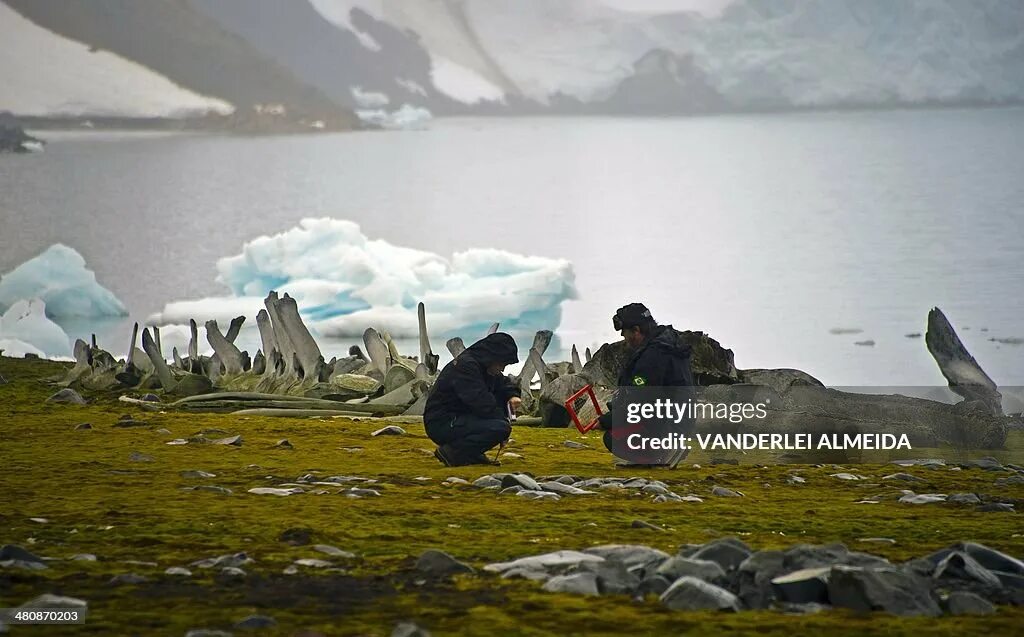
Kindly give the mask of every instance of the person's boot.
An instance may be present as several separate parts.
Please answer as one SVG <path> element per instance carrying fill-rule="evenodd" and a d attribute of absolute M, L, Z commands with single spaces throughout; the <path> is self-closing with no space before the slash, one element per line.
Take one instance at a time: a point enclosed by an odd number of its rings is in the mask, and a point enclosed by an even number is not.
<path fill-rule="evenodd" d="M 434 452 L 434 457 L 445 466 L 449 467 L 456 466 L 452 459 L 453 455 L 449 446 L 447 445 L 440 445 Z"/>
<path fill-rule="evenodd" d="M 484 452 L 473 458 L 471 464 L 483 464 L 495 466 L 499 466 L 502 464 L 496 459 L 490 459 Z"/>

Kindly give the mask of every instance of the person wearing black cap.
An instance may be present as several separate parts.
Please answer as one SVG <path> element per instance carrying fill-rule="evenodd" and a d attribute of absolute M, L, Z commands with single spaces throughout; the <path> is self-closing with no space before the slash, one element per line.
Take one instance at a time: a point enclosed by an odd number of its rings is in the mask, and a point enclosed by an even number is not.
<path fill-rule="evenodd" d="M 518 363 L 517 346 L 510 334 L 496 332 L 473 344 L 443 368 L 432 388 L 424 409 L 424 422 L 427 435 L 439 448 L 433 453 L 439 461 L 448 466 L 459 466 L 473 464 L 495 464 L 484 455 L 487 451 L 507 440 L 511 433 L 510 413 L 514 412 L 521 403 L 519 390 L 503 373 L 505 365 Z"/>
<path fill-rule="evenodd" d="M 641 303 L 631 303 L 618 309 L 613 318 L 613 326 L 632 350 L 631 356 L 621 370 L 617 382 L 618 387 L 666 387 L 693 386 L 690 345 L 680 341 L 671 325 L 662 326 L 657 324 L 647 307 Z M 612 412 L 610 408 L 599 420 L 601 429 L 605 430 L 604 444 L 611 451 L 614 438 Z"/>

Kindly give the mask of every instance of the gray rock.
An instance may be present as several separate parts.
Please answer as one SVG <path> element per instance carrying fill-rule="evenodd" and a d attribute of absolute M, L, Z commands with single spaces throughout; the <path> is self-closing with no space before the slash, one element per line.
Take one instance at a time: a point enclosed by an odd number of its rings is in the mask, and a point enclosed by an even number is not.
<path fill-rule="evenodd" d="M 911 494 L 901 496 L 898 501 L 905 504 L 913 504 L 917 505 L 937 503 L 946 501 L 947 495 L 945 494 Z"/>
<path fill-rule="evenodd" d="M 850 481 L 857 481 L 865 479 L 864 477 L 855 474 L 844 472 L 834 474 L 830 474 L 830 476 L 841 480 Z"/>
<path fill-rule="evenodd" d="M 538 485 L 545 491 L 568 495 L 590 495 L 595 494 L 595 492 L 582 489 L 557 482 L 551 481 L 538 482 Z"/>
<path fill-rule="evenodd" d="M 532 491 L 524 489 L 515 493 L 516 496 L 531 500 L 549 500 L 556 501 L 562 498 L 556 493 L 541 491 Z"/>
<path fill-rule="evenodd" d="M 691 576 L 715 584 L 721 584 L 725 582 L 726 578 L 725 570 L 717 563 L 709 560 L 695 559 L 679 556 L 674 556 L 663 562 L 654 573 L 665 577 L 672 581 L 684 576 Z"/>
<path fill-rule="evenodd" d="M 998 486 L 1013 486 L 1024 485 L 1024 475 L 1018 474 L 1005 478 L 996 479 L 995 484 Z"/>
<path fill-rule="evenodd" d="M 12 561 L 16 561 L 32 563 L 37 563 L 45 567 L 44 559 L 17 545 L 4 545 L 0 547 L 0 562 Z"/>
<path fill-rule="evenodd" d="M 389 425 L 375 431 L 370 435 L 375 436 L 388 435 L 405 435 L 406 431 L 402 428 L 396 425 Z"/>
<path fill-rule="evenodd" d="M 180 476 L 183 478 L 213 478 L 217 476 L 215 474 L 200 470 L 185 470 L 180 472 Z"/>
<path fill-rule="evenodd" d="M 713 610 L 740 611 L 740 600 L 729 591 L 694 577 L 685 576 L 676 580 L 660 597 L 661 602 L 666 606 L 674 610 Z"/>
<path fill-rule="evenodd" d="M 94 429 L 90 423 L 80 423 L 75 425 L 73 429 L 75 431 L 85 430 L 89 430 Z"/>
<path fill-rule="evenodd" d="M 180 576 L 188 577 L 192 575 L 192 573 L 189 569 L 182 567 L 168 567 L 164 572 L 165 575 Z"/>
<path fill-rule="evenodd" d="M 591 573 L 596 575 L 598 589 L 601 594 L 632 594 L 637 591 L 641 583 L 640 576 L 630 571 L 624 563 L 613 560 L 606 560 L 602 562 L 584 562 L 573 568 L 573 572 L 580 573 Z"/>
<path fill-rule="evenodd" d="M 610 544 L 585 549 L 585 553 L 598 556 L 604 559 L 622 563 L 631 570 L 639 569 L 654 570 L 671 556 L 663 551 L 642 545 Z"/>
<path fill-rule="evenodd" d="M 88 603 L 84 600 L 66 596 L 62 596 L 46 593 L 48 594 L 42 594 L 20 605 L 19 608 L 88 608 Z"/>
<path fill-rule="evenodd" d="M 213 441 L 213 444 L 233 446 L 242 446 L 243 440 L 241 435 L 236 435 Z"/>
<path fill-rule="evenodd" d="M 280 488 L 264 487 L 256 487 L 248 490 L 247 492 L 258 495 L 290 496 L 304 493 L 303 489 L 299 487 Z"/>
<path fill-rule="evenodd" d="M 191 629 L 185 633 L 185 637 L 232 637 L 232 633 L 220 630 L 201 628 L 196 629 Z"/>
<path fill-rule="evenodd" d="M 955 504 L 970 505 L 980 504 L 981 502 L 980 498 L 975 493 L 955 493 L 950 495 L 946 500 L 947 502 Z"/>
<path fill-rule="evenodd" d="M 631 528 L 653 530 L 665 532 L 664 528 L 648 522 L 644 520 L 636 519 L 631 522 Z"/>
<path fill-rule="evenodd" d="M 516 485 L 499 490 L 499 495 L 516 495 L 521 492 L 525 490 L 523 487 Z"/>
<path fill-rule="evenodd" d="M 334 546 L 322 544 L 315 544 L 312 548 L 317 551 L 335 557 L 346 559 L 355 559 L 357 555 L 351 552 L 342 550 Z"/>
<path fill-rule="evenodd" d="M 504 579 L 520 578 L 535 581 L 545 581 L 550 577 L 548 573 L 542 570 L 537 570 L 522 568 L 514 568 L 502 573 L 501 577 Z"/>
<path fill-rule="evenodd" d="M 978 468 L 989 471 L 1003 471 L 1007 470 L 998 460 L 993 457 L 985 457 L 967 462 L 962 465 L 965 468 Z"/>
<path fill-rule="evenodd" d="M 589 445 L 570 440 L 563 441 L 563 446 L 572 449 L 587 449 L 591 448 Z"/>
<path fill-rule="evenodd" d="M 108 581 L 108 585 L 134 585 L 146 582 L 149 578 L 133 573 L 127 573 L 125 574 L 119 574 L 115 576 Z"/>
<path fill-rule="evenodd" d="M 439 550 L 430 549 L 423 552 L 417 560 L 415 566 L 416 570 L 426 575 L 437 577 L 445 577 L 457 574 L 475 572 L 473 568 L 457 560 L 449 554 Z"/>
<path fill-rule="evenodd" d="M 97 561 L 96 555 L 87 553 L 83 553 L 79 554 L 75 554 L 68 558 L 69 560 L 74 561 L 86 561 L 93 562 Z"/>
<path fill-rule="evenodd" d="M 936 567 L 932 577 L 936 579 L 967 579 L 977 581 L 985 585 L 997 588 L 1001 586 L 999 579 L 968 554 L 958 551 L 953 551 L 942 560 Z"/>
<path fill-rule="evenodd" d="M 294 561 L 295 565 L 311 568 L 329 568 L 335 566 L 332 562 L 325 560 L 314 558 L 302 558 Z"/>
<path fill-rule="evenodd" d="M 136 452 L 132 452 L 129 456 L 129 461 L 138 462 L 151 462 L 155 459 L 153 457 L 142 453 Z"/>
<path fill-rule="evenodd" d="M 235 567 L 225 567 L 220 570 L 220 575 L 226 577 L 246 577 L 246 572 L 242 569 Z"/>
<path fill-rule="evenodd" d="M 666 495 L 671 492 L 665 487 L 660 485 L 654 484 L 647 484 L 640 490 L 644 493 L 649 494 L 662 495 Z"/>
<path fill-rule="evenodd" d="M 753 553 L 745 543 L 733 538 L 723 538 L 707 544 L 688 557 L 695 559 L 712 561 L 716 563 L 726 571 L 734 570 Z"/>
<path fill-rule="evenodd" d="M 980 506 L 976 507 L 976 511 L 981 512 L 995 512 L 1014 513 L 1015 511 L 1014 505 L 1007 503 L 988 503 Z"/>
<path fill-rule="evenodd" d="M 958 551 L 968 555 L 989 571 L 999 571 L 1024 576 L 1024 561 L 983 545 L 971 542 L 962 542 L 954 545 L 947 549 L 934 553 L 926 558 L 934 564 L 939 564 L 949 553 Z"/>
<path fill-rule="evenodd" d="M 83 405 L 87 402 L 75 390 L 68 388 L 64 388 L 47 398 L 46 402 L 51 403 L 72 404 Z"/>
<path fill-rule="evenodd" d="M 519 474 L 506 474 L 501 480 L 501 487 L 506 488 L 514 486 L 518 486 L 524 489 L 534 491 L 540 491 L 542 490 L 539 484 L 531 477 L 521 473 Z"/>
<path fill-rule="evenodd" d="M 275 448 L 284 449 L 295 449 L 288 439 L 280 439 L 274 446 Z"/>
<path fill-rule="evenodd" d="M 995 606 L 988 601 L 976 594 L 968 591 L 953 591 L 944 601 L 944 605 L 947 612 L 952 615 L 990 615 L 996 612 Z"/>
<path fill-rule="evenodd" d="M 931 595 L 927 580 L 893 568 L 868 568 L 837 565 L 832 568 L 828 584 L 829 600 L 833 606 L 851 609 L 860 612 L 880 610 L 903 616 L 938 616 L 942 611 Z"/>
<path fill-rule="evenodd" d="M 195 561 L 188 565 L 201 568 L 211 568 L 240 567 L 254 561 L 244 552 L 238 552 L 240 553 L 222 555 L 214 558 L 207 558 Z"/>
<path fill-rule="evenodd" d="M 555 592 L 588 595 L 599 595 L 598 580 L 596 573 L 582 572 L 565 575 L 558 575 L 551 578 L 544 584 L 543 589 L 549 592 Z"/>
<path fill-rule="evenodd" d="M 742 562 L 735 573 L 735 590 L 745 607 L 757 609 L 767 608 L 774 598 L 774 589 L 771 583 L 772 579 L 791 570 L 784 567 L 785 555 L 782 551 L 760 551 L 752 554 Z"/>
<path fill-rule="evenodd" d="M 485 488 L 501 487 L 502 481 L 490 475 L 483 475 L 472 483 L 474 487 Z"/>
<path fill-rule="evenodd" d="M 774 578 L 771 582 L 775 595 L 782 601 L 800 604 L 811 603 L 827 604 L 829 600 L 828 593 L 828 581 L 831 571 L 831 567 L 818 567 L 820 568 L 803 569 Z"/>
<path fill-rule="evenodd" d="M 716 486 L 712 487 L 711 493 L 716 496 L 723 497 L 743 497 L 741 493 L 721 486 Z"/>
<path fill-rule="evenodd" d="M 544 571 L 548 572 L 554 569 L 565 568 L 576 565 L 582 562 L 599 562 L 605 559 L 598 555 L 571 550 L 563 550 L 554 552 L 520 558 L 512 561 L 488 564 L 483 569 L 489 572 L 504 573 L 513 569 L 519 569 L 533 571 Z"/>
<path fill-rule="evenodd" d="M 390 637 L 431 637 L 431 633 L 425 629 L 411 622 L 401 622 L 396 625 L 391 634 Z"/>
<path fill-rule="evenodd" d="M 237 629 L 250 630 L 269 628 L 276 626 L 277 622 L 271 617 L 264 615 L 253 614 L 255 615 L 250 615 L 235 623 L 233 628 Z"/>
<path fill-rule="evenodd" d="M 381 493 L 377 490 L 373 489 L 350 487 L 351 488 L 340 490 L 337 494 L 352 498 L 376 497 L 380 497 Z"/>
<path fill-rule="evenodd" d="M 672 584 L 673 581 L 663 576 L 651 574 L 647 576 L 640 584 L 636 592 L 638 596 L 643 597 L 649 594 L 654 594 L 660 597 Z"/>

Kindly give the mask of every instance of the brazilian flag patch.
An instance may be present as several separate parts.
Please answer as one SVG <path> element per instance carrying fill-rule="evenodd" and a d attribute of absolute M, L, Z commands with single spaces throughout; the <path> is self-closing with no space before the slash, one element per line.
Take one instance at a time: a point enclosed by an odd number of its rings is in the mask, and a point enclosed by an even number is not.
<path fill-rule="evenodd" d="M 635 386 L 642 386 L 646 385 L 647 381 L 643 376 L 639 375 L 635 375 L 632 380 Z"/>

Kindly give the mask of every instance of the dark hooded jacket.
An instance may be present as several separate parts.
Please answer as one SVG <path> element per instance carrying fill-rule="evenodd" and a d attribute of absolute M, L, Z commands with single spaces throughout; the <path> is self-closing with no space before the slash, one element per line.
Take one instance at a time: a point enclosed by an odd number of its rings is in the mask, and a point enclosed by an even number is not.
<path fill-rule="evenodd" d="M 485 418 L 505 417 L 505 405 L 511 397 L 520 395 L 519 389 L 503 375 L 492 375 L 487 372 L 488 365 L 495 363 L 513 364 L 518 362 L 516 343 L 510 335 L 498 332 L 490 335 L 472 345 L 442 369 L 432 388 L 424 409 L 424 421 L 427 426 L 434 424 L 448 424 L 456 416 L 470 414 Z"/>
<path fill-rule="evenodd" d="M 663 387 L 684 386 L 693 386 L 691 366 L 691 349 L 689 345 L 679 342 L 674 329 L 670 326 L 656 326 L 650 337 L 634 352 L 621 371 L 617 383 L 618 387 L 631 386 Z"/>

